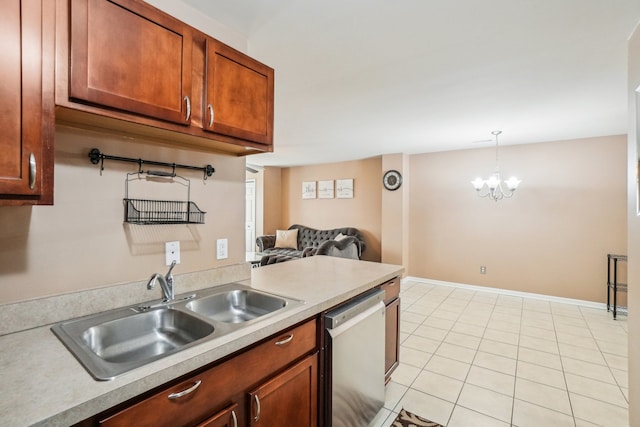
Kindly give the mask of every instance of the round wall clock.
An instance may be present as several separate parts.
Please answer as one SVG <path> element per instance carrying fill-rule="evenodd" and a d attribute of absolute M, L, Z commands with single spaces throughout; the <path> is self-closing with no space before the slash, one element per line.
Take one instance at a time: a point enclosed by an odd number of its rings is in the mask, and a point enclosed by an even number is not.
<path fill-rule="evenodd" d="M 396 170 L 389 170 L 384 174 L 383 179 L 383 184 L 386 189 L 392 191 L 397 190 L 401 186 L 402 182 L 402 175 Z"/>

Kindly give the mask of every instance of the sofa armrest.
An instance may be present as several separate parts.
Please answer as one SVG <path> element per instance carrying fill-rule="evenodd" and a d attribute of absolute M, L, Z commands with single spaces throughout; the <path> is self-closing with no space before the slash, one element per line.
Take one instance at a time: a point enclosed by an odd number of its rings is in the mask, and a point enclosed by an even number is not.
<path fill-rule="evenodd" d="M 320 244 L 314 254 L 315 255 L 325 255 L 356 259 L 360 259 L 361 252 L 360 249 L 360 240 L 353 236 L 349 236 L 338 241 L 334 240 L 328 240 Z"/>
<path fill-rule="evenodd" d="M 302 258 L 312 256 L 315 254 L 317 249 L 313 247 L 305 247 L 302 252 Z"/>
<path fill-rule="evenodd" d="M 258 252 L 262 252 L 266 249 L 275 247 L 276 237 L 275 235 L 264 235 L 256 238 L 256 243 L 258 248 Z"/>

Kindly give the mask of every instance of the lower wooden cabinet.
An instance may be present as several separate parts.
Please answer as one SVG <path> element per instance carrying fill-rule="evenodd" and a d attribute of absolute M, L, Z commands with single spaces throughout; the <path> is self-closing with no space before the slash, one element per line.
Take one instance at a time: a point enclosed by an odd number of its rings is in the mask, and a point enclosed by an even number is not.
<path fill-rule="evenodd" d="M 395 370 L 399 363 L 399 334 L 400 312 L 400 298 L 395 298 L 393 301 L 386 305 L 386 316 L 385 320 L 386 324 L 385 333 L 385 378 L 388 383 L 391 373 Z"/>
<path fill-rule="evenodd" d="M 253 426 L 274 427 L 280 427 L 284 425 L 300 427 L 313 427 L 317 425 L 318 367 L 318 354 L 313 354 L 262 385 L 249 394 L 251 407 L 249 425 Z"/>
<path fill-rule="evenodd" d="M 137 400 L 130 401 L 76 425 L 79 426 L 165 426 L 169 427 L 190 426 L 269 426 L 284 425 L 280 421 L 284 419 L 295 420 L 289 425 L 302 426 L 316 426 L 317 420 L 318 372 L 318 321 L 314 318 L 299 325 L 284 331 L 221 363 L 205 369 Z"/>
<path fill-rule="evenodd" d="M 329 361 L 324 353 L 324 344 L 320 346 L 323 333 L 321 319 L 314 317 L 309 320 L 287 329 L 229 357 L 225 360 L 200 369 L 179 379 L 101 413 L 73 426 L 76 427 L 94 426 L 117 427 L 144 426 L 163 427 L 197 426 L 202 427 L 279 427 L 283 426 L 316 427 L 324 423 L 326 404 L 324 396 L 327 378 L 321 375 Z M 380 285 L 385 292 L 386 317 L 385 380 L 389 381 L 391 374 L 399 363 L 400 279 L 396 278 Z"/>
<path fill-rule="evenodd" d="M 385 380 L 388 384 L 391 378 L 391 373 L 396 369 L 399 364 L 399 338 L 400 316 L 400 300 L 399 296 L 400 288 L 400 278 L 397 277 L 381 285 L 381 289 L 385 291 L 385 304 L 386 308 L 385 319 L 386 324 L 385 329 Z"/>
<path fill-rule="evenodd" d="M 213 416 L 207 420 L 197 425 L 197 427 L 238 427 L 238 404 L 233 404 L 228 407 Z"/>

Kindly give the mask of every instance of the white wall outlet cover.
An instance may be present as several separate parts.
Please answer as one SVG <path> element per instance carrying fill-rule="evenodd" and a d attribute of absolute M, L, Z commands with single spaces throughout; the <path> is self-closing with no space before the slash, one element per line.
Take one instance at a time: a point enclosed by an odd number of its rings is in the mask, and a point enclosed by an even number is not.
<path fill-rule="evenodd" d="M 216 244 L 217 252 L 216 250 L 217 255 L 217 259 L 219 260 L 228 258 L 228 239 L 224 238 L 226 239 L 217 239 Z"/>
<path fill-rule="evenodd" d="M 180 241 L 174 241 L 172 242 L 165 242 L 165 249 L 166 265 L 170 265 L 175 259 L 176 264 L 180 264 Z"/>

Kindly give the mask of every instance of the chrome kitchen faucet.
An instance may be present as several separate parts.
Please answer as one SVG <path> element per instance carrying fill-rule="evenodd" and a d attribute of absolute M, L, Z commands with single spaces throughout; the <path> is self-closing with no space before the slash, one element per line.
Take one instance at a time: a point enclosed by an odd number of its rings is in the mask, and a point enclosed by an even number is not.
<path fill-rule="evenodd" d="M 176 264 L 176 259 L 171 264 L 170 268 L 165 276 L 159 273 L 155 273 L 148 282 L 147 287 L 149 290 L 154 289 L 156 281 L 159 281 L 161 288 L 163 292 L 163 302 L 169 302 L 173 300 L 175 295 L 174 290 L 174 279 L 172 273 L 172 271 Z"/>

